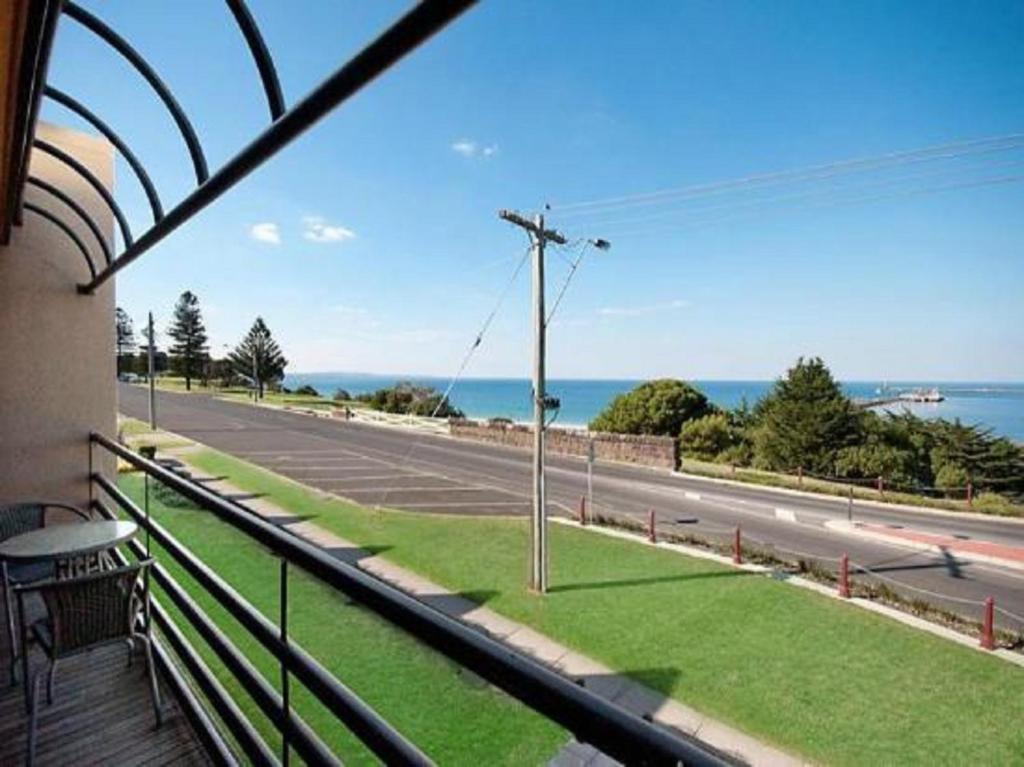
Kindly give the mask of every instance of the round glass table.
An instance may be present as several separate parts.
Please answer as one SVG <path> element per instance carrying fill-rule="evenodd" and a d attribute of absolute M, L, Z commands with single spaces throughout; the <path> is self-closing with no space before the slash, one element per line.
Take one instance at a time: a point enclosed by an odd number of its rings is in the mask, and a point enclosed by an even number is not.
<path fill-rule="evenodd" d="M 15 536 L 0 544 L 0 559 L 15 563 L 67 560 L 85 556 L 109 549 L 133 537 L 138 529 L 134 522 L 102 520 L 52 525 Z"/>

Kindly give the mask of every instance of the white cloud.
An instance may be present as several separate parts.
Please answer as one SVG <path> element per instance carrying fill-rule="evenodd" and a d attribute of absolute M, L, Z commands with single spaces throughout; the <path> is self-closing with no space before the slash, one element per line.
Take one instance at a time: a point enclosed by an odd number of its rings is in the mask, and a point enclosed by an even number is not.
<path fill-rule="evenodd" d="M 303 237 L 308 240 L 319 243 L 340 242 L 356 238 L 356 233 L 352 230 L 340 225 L 330 224 L 321 217 L 317 216 L 305 216 L 303 220 L 304 228 Z"/>
<path fill-rule="evenodd" d="M 475 156 L 478 150 L 478 146 L 476 142 L 469 140 L 463 139 L 453 143 L 450 148 L 457 153 L 467 157 L 471 157 Z"/>
<path fill-rule="evenodd" d="M 451 150 L 467 158 L 482 157 L 487 158 L 495 155 L 498 151 L 498 144 L 482 145 L 475 140 L 467 139 L 461 139 L 451 144 Z"/>
<path fill-rule="evenodd" d="M 603 307 L 598 310 L 598 315 L 609 317 L 633 317 L 680 309 L 689 306 L 689 302 L 679 299 L 668 302 L 655 304 L 625 307 Z"/>
<path fill-rule="evenodd" d="M 270 222 L 264 222 L 253 225 L 250 230 L 250 237 L 257 241 L 273 245 L 279 245 L 281 241 L 278 225 Z"/>

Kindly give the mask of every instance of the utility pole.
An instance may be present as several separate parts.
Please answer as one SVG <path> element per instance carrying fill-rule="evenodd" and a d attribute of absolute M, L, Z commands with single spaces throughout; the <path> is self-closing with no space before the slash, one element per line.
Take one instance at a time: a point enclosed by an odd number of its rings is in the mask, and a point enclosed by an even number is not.
<path fill-rule="evenodd" d="M 546 322 L 544 286 L 544 249 L 548 241 L 564 245 L 568 240 L 559 232 L 545 228 L 543 215 L 537 214 L 532 221 L 514 211 L 502 210 L 498 213 L 500 218 L 526 230 L 532 242 L 532 293 L 534 341 L 533 374 L 534 447 L 533 456 L 533 499 L 531 523 L 530 589 L 542 594 L 547 591 L 548 577 L 545 470 L 544 466 L 546 385 L 545 372 L 545 348 Z"/>
<path fill-rule="evenodd" d="M 155 368 L 155 358 L 153 317 L 152 312 L 148 313 L 148 327 L 147 331 L 148 339 L 147 367 L 149 390 L 149 424 L 151 430 L 156 430 L 155 384 L 154 378 Z"/>

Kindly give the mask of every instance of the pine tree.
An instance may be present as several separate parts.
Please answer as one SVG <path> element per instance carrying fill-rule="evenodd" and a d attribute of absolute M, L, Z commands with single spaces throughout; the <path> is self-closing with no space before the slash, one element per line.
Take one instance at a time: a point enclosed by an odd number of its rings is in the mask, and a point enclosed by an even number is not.
<path fill-rule="evenodd" d="M 757 406 L 754 445 L 756 463 L 765 468 L 782 471 L 792 471 L 798 468 L 824 474 L 832 474 L 838 451 L 856 441 L 859 424 L 858 414 L 852 402 L 844 393 L 820 358 L 800 359 L 784 378 L 779 379 L 772 390 Z"/>
<path fill-rule="evenodd" d="M 263 398 L 265 384 L 282 380 L 288 363 L 261 317 L 257 317 L 252 327 L 243 339 L 228 356 L 230 362 L 237 375 L 252 381 L 258 397 Z"/>
<path fill-rule="evenodd" d="M 172 371 L 185 378 L 186 390 L 191 390 L 191 380 L 201 376 L 207 353 L 207 336 L 197 297 L 190 291 L 185 291 L 176 303 L 172 320 L 167 332 L 173 341 L 169 348 L 169 352 Z"/>
<path fill-rule="evenodd" d="M 115 312 L 116 350 L 116 367 L 118 376 L 129 371 L 131 366 L 132 354 L 136 346 L 132 319 L 124 309 L 117 307 Z"/>

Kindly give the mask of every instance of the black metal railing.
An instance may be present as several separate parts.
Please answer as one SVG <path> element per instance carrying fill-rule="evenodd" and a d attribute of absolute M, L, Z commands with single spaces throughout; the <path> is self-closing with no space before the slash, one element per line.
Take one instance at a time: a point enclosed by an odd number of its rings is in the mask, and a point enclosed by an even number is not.
<path fill-rule="evenodd" d="M 288 569 L 294 565 L 343 593 L 573 733 L 576 738 L 627 764 L 721 765 L 730 763 L 727 757 L 624 710 L 534 660 L 343 561 L 197 484 L 95 432 L 91 441 L 167 487 L 251 537 L 281 559 L 280 595 L 282 612 L 280 626 L 271 622 L 101 473 L 92 474 L 95 486 L 146 531 L 147 542 L 133 541 L 134 554 L 147 556 L 150 537 L 265 648 L 279 660 L 283 682 L 281 695 L 268 684 L 158 562 L 152 573 L 155 581 L 282 734 L 285 759 L 289 745 L 308 762 L 333 759 L 313 731 L 294 714 L 289 705 L 287 678 L 300 682 L 379 757 L 389 764 L 427 764 L 430 759 L 382 718 L 289 637 L 286 630 Z M 257 762 L 274 761 L 259 736 L 212 676 L 178 633 L 174 640 L 168 632 L 176 629 L 161 606 L 154 605 L 154 619 L 248 757 Z M 111 514 L 101 502 L 94 503 L 104 513 Z"/>

